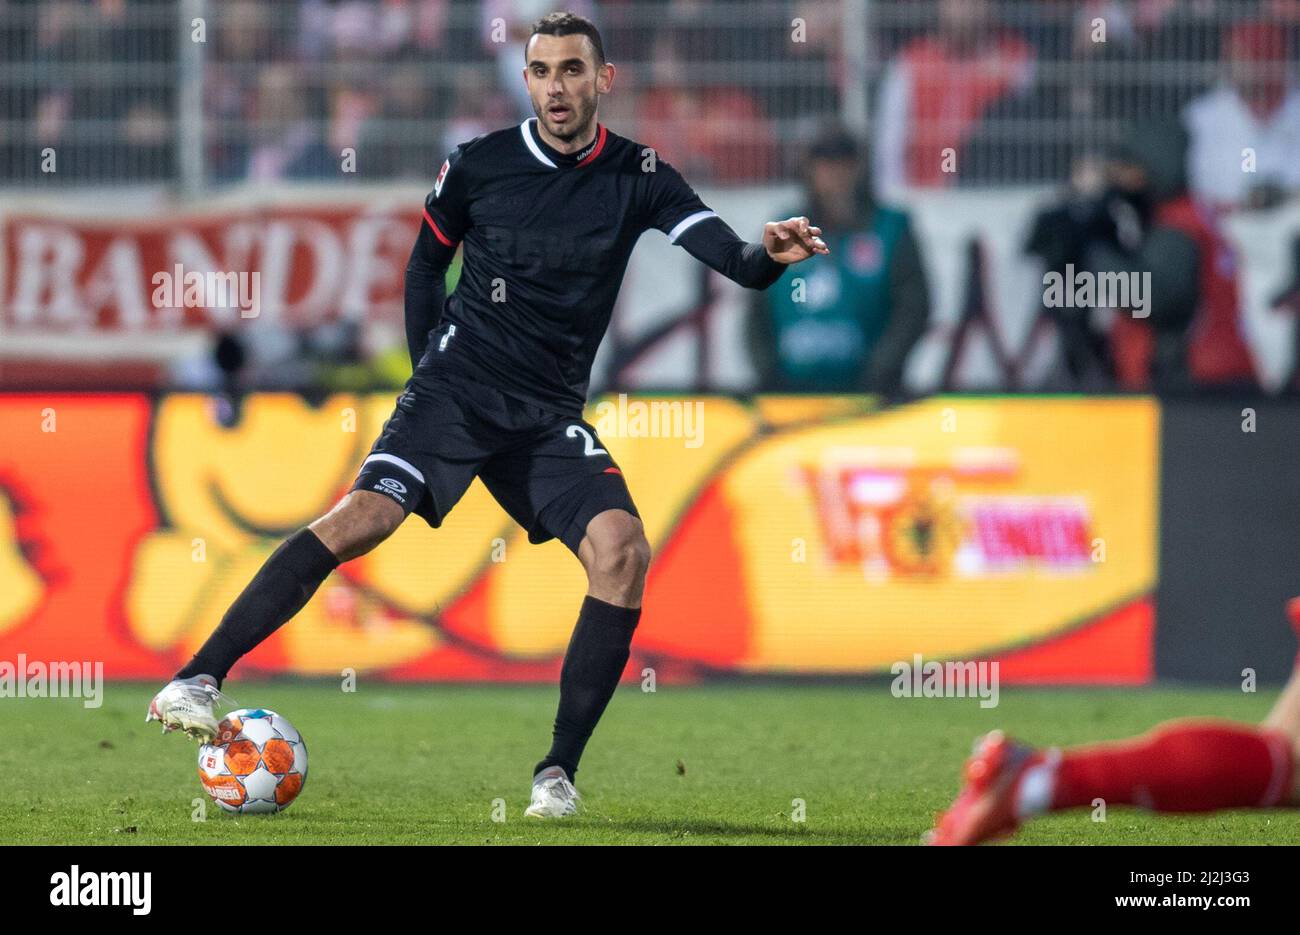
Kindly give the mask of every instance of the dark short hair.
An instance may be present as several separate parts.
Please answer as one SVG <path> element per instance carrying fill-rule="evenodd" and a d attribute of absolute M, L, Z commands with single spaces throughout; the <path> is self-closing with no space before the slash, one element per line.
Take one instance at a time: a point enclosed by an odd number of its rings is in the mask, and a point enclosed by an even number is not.
<path fill-rule="evenodd" d="M 550 35 L 560 37 L 572 35 L 586 35 L 593 46 L 598 64 L 605 64 L 606 60 L 600 33 L 594 23 L 582 16 L 569 12 L 553 12 L 543 17 L 533 24 L 529 40 L 536 35 Z M 527 42 L 524 49 L 527 57 Z"/>

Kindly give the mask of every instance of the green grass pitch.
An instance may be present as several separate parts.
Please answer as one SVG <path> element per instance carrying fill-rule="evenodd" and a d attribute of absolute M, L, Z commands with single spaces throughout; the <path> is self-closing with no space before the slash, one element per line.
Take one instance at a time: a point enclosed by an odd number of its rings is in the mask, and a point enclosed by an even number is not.
<path fill-rule="evenodd" d="M 523 818 L 531 766 L 545 751 L 557 693 L 553 686 L 402 686 L 361 684 L 354 694 L 320 682 L 234 682 L 227 686 L 242 705 L 269 707 L 289 717 L 305 736 L 310 752 L 309 780 L 299 800 L 282 815 L 235 818 L 209 804 L 204 821 L 194 821 L 194 799 L 203 797 L 196 775 L 195 743 L 142 722 L 154 685 L 109 683 L 102 708 L 85 710 L 80 700 L 1 699 L 0 740 L 0 843 L 204 844 L 343 843 L 583 844 L 916 844 L 933 816 L 956 792 L 960 766 L 975 735 L 997 726 L 1035 743 L 1071 743 L 1127 736 L 1168 718 L 1210 714 L 1255 722 L 1266 712 L 1275 692 L 1250 695 L 1224 690 L 1080 690 L 1004 689 L 998 708 L 982 710 L 974 700 L 895 699 L 884 681 L 845 685 L 730 683 L 642 692 L 635 684 L 620 688 L 590 746 L 578 778 L 587 808 L 577 819 L 544 823 Z M 1300 814 L 1282 810 L 1168 819 L 1117 807 L 1099 824 L 1081 810 L 1031 824 L 1016 841 L 1027 844 L 1174 844 L 1287 843 L 1300 839 Z M 493 821 L 494 800 L 504 800 L 505 821 Z M 792 819 L 802 800 L 805 820 Z"/>

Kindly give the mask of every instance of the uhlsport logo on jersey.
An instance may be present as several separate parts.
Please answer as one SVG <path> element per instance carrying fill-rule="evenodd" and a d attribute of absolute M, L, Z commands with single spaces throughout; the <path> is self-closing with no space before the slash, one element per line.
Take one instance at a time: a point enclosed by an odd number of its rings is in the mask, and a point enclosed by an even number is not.
<path fill-rule="evenodd" d="M 151 910 L 151 872 L 104 872 L 82 871 L 79 865 L 73 864 L 68 872 L 56 872 L 51 877 L 50 903 L 54 906 L 67 907 L 131 907 L 134 915 L 148 915 Z"/>
<path fill-rule="evenodd" d="M 1086 498 L 1080 494 L 1000 494 L 988 492 L 989 486 L 1012 485 L 1019 474 L 1018 452 L 1008 448 L 955 449 L 951 462 L 930 465 L 897 463 L 865 449 L 860 462 L 805 466 L 803 475 L 816 503 L 818 518 L 833 562 L 862 566 L 868 577 L 944 576 L 978 578 L 1028 573 L 1081 574 L 1092 570 L 1093 517 Z"/>

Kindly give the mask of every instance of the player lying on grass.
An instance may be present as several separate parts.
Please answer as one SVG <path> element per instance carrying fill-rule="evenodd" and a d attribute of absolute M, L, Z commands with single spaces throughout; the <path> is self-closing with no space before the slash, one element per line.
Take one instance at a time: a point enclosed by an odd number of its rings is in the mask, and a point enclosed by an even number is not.
<path fill-rule="evenodd" d="M 575 554 L 587 573 L 588 588 L 561 670 L 559 704 L 550 752 L 535 766 L 530 816 L 562 816 L 577 810 L 574 779 L 580 757 L 622 674 L 638 620 L 650 550 L 625 480 L 592 426 L 582 418 L 594 356 L 605 332 L 633 246 L 644 230 L 657 228 L 699 260 L 747 288 L 766 289 L 792 264 L 828 251 L 818 229 L 802 217 L 765 224 L 761 243 L 746 243 L 705 205 L 675 169 L 650 149 L 610 132 L 596 120 L 599 97 L 612 89 L 616 68 L 605 60 L 600 34 L 589 21 L 570 14 L 552 14 L 539 21 L 525 47 L 524 76 L 537 118 L 463 144 L 441 165 L 405 277 L 406 326 L 414 372 L 351 490 L 331 511 L 282 543 L 230 608 L 214 633 L 150 704 L 148 717 L 204 738 L 214 733 L 217 692 L 232 665 L 300 611 L 331 571 L 385 541 L 412 511 L 437 528 L 476 476 L 537 544 L 557 537 Z M 458 244 L 463 244 L 463 270 L 455 291 L 444 297 L 444 277 Z"/>
<path fill-rule="evenodd" d="M 1300 806 L 1300 695 L 1300 655 L 1293 673 L 1270 713 L 1259 726 L 1209 719 L 1188 719 L 1167 722 L 1132 740 L 1062 749 L 1038 750 L 1013 741 L 997 730 L 981 739 L 965 768 L 965 786 L 948 811 L 940 816 L 928 840 L 933 845 L 972 845 L 1013 834 L 1024 820 L 1052 811 L 1094 807 L 1094 800 L 1103 800 L 1107 806 L 1125 804 L 1165 813 L 1195 813 L 1225 809 Z M 1300 637 L 1300 598 L 1294 598 L 1286 608 L 1293 627 Z"/>

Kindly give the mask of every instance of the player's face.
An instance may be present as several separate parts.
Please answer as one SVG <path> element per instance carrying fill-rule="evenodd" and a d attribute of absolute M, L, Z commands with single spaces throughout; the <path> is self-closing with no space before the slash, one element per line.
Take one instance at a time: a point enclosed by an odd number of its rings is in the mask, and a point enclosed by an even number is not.
<path fill-rule="evenodd" d="M 549 135 L 562 142 L 582 141 L 594 131 L 593 124 L 600 94 L 608 93 L 613 82 L 614 68 L 611 64 L 598 65 L 589 39 L 582 35 L 556 36 L 538 34 L 532 37 L 527 48 L 527 62 L 524 73 L 533 108 L 541 126 Z"/>

